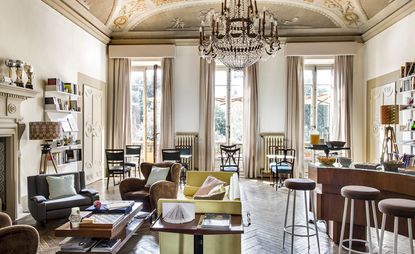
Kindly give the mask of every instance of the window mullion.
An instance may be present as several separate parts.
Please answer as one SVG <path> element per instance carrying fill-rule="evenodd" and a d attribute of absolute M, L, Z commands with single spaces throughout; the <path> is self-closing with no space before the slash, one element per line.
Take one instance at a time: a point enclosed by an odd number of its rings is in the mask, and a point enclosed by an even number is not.
<path fill-rule="evenodd" d="M 226 129 L 227 127 L 226 136 L 226 141 L 229 146 L 230 142 L 230 136 L 231 114 L 231 71 L 228 67 L 227 72 L 227 83 L 226 88 L 227 86 L 226 99 Z"/>
<path fill-rule="evenodd" d="M 317 126 L 317 66 L 313 66 L 313 84 L 312 101 L 312 126 L 318 127 Z"/>

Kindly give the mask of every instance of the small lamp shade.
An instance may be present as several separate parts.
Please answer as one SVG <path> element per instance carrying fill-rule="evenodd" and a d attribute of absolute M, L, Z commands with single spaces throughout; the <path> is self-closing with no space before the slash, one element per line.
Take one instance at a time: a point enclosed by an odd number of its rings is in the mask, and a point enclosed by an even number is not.
<path fill-rule="evenodd" d="M 30 122 L 29 125 L 29 139 L 32 140 L 52 140 L 59 139 L 61 135 L 62 131 L 62 127 L 60 122 Z"/>
<path fill-rule="evenodd" d="M 381 108 L 381 124 L 399 124 L 399 105 L 382 105 Z"/>

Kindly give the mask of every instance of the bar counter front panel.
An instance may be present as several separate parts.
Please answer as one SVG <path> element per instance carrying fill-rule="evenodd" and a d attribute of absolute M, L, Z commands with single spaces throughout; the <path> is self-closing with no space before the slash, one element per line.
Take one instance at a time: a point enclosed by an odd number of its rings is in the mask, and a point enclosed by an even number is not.
<path fill-rule="evenodd" d="M 381 191 L 381 199 L 392 198 L 403 198 L 415 200 L 415 175 L 403 173 L 388 172 L 381 170 L 376 170 L 349 168 L 345 168 L 333 166 L 325 166 L 317 164 L 309 164 L 309 178 L 317 182 L 316 198 L 317 206 L 317 216 L 319 220 L 326 220 L 328 232 L 331 238 L 338 244 L 340 239 L 340 235 L 344 203 L 344 199 L 341 195 L 341 188 L 348 185 L 361 185 L 375 188 Z M 353 234 L 354 238 L 366 239 L 366 222 L 364 202 L 355 200 L 355 213 Z M 406 219 L 399 219 L 399 234 L 408 236 L 408 228 Z M 393 232 L 393 217 L 388 215 L 386 223 L 386 230 Z M 382 215 L 377 208 L 378 200 L 376 206 L 378 226 L 380 227 Z M 347 223 L 349 223 L 350 215 L 350 203 L 349 203 L 347 219 Z M 345 234 L 347 237 L 349 228 L 347 224 Z M 415 228 L 415 219 L 413 222 L 413 228 Z M 370 225 L 374 227 L 373 220 Z"/>

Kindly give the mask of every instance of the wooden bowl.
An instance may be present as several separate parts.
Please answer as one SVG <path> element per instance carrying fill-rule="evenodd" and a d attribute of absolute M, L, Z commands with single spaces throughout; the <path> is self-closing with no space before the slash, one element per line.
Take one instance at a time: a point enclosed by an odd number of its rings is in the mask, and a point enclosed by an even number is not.
<path fill-rule="evenodd" d="M 336 158 L 334 157 L 328 157 L 320 156 L 319 158 L 318 156 L 318 161 L 322 164 L 324 165 L 331 166 L 336 162 Z"/>

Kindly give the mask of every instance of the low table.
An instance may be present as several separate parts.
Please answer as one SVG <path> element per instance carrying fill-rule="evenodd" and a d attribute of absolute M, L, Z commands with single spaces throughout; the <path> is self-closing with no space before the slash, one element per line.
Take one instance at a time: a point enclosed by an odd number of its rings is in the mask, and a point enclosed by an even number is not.
<path fill-rule="evenodd" d="M 124 215 L 124 217 L 119 221 L 111 228 L 90 228 L 92 227 L 84 228 L 70 228 L 70 221 L 62 225 L 55 230 L 55 236 L 60 237 L 84 237 L 106 239 L 122 239 L 114 248 L 111 252 L 104 252 L 114 254 L 118 252 L 131 237 L 140 227 L 144 221 L 143 219 L 136 219 L 135 216 L 139 213 L 143 206 L 143 204 L 139 202 L 135 202 L 130 213 Z M 76 251 L 58 251 L 57 253 L 61 254 L 72 253 L 76 253 Z M 93 212 L 81 212 L 81 217 L 86 217 Z M 96 254 L 100 252 L 82 252 L 85 253 L 92 253 Z"/>
<path fill-rule="evenodd" d="M 228 229 L 202 229 L 197 227 L 201 216 L 205 214 L 196 214 L 195 219 L 191 222 L 180 224 L 174 224 L 165 222 L 161 216 L 154 222 L 150 229 L 153 231 L 162 232 L 177 233 L 194 235 L 194 254 L 203 254 L 203 235 L 211 235 L 234 234 L 243 234 L 244 232 L 242 217 L 241 215 L 231 215 L 231 227 Z"/>

